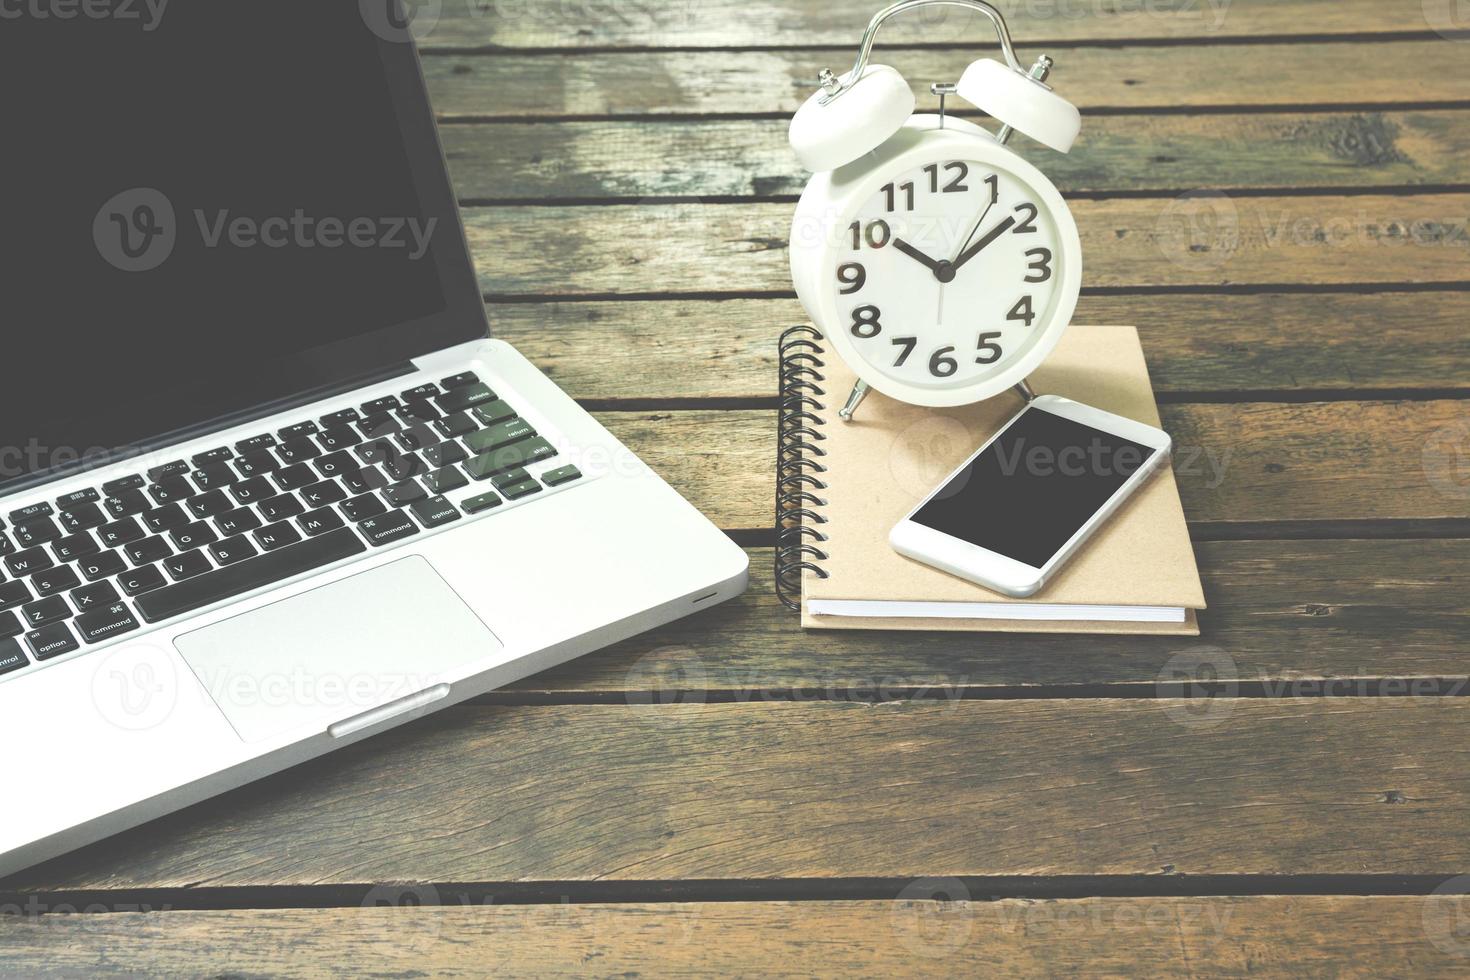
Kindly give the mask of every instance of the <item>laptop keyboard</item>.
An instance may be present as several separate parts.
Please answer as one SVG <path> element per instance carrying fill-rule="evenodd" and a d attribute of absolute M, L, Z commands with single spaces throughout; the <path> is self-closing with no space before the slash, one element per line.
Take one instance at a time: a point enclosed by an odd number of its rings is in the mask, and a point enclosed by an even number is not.
<path fill-rule="evenodd" d="M 525 467 L 556 458 L 557 450 L 472 371 L 245 440 L 12 512 L 0 524 L 0 675 L 25 668 L 385 546 L 581 478 L 575 466 L 560 466 L 533 477 Z M 456 504 L 445 495 L 481 484 L 485 486 Z"/>

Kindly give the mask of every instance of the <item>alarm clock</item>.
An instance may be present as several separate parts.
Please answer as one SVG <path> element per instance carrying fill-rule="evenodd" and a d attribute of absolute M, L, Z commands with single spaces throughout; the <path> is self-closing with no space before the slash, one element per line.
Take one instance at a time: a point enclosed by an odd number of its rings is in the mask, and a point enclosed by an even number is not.
<path fill-rule="evenodd" d="M 1075 312 L 1082 276 L 1081 242 L 1070 210 L 1050 179 L 1005 144 L 1016 130 L 1055 150 L 1068 152 L 1080 131 L 1080 113 L 1046 84 L 1054 63 L 1044 55 L 1029 71 L 1019 65 L 1002 15 L 985 0 L 904 0 L 877 14 L 867 28 L 854 69 L 840 78 L 823 70 L 820 89 L 803 104 L 791 122 L 790 143 L 802 165 L 815 172 L 800 198 L 793 221 L 790 254 L 794 287 L 809 316 L 860 379 L 839 415 L 849 421 L 870 388 L 909 403 L 938 408 L 970 404 L 1015 388 L 1030 396 L 1024 380 L 1053 350 Z M 868 63 L 878 29 L 890 16 L 933 4 L 969 7 L 987 16 L 997 28 L 1006 64 L 984 58 L 971 64 L 956 84 L 931 87 L 941 100 L 938 114 L 916 114 L 913 90 L 896 69 Z M 944 98 L 956 94 L 1004 124 L 996 134 L 945 113 Z"/>

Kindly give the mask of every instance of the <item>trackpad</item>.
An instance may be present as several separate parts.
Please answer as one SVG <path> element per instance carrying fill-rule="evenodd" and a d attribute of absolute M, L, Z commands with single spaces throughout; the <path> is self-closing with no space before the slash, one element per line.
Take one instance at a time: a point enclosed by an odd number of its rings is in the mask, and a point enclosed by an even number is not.
<path fill-rule="evenodd" d="M 425 559 L 416 555 L 267 606 L 177 638 L 175 646 L 244 742 L 254 743 L 300 730 L 321 730 L 437 687 L 458 669 L 496 655 L 504 646 Z"/>

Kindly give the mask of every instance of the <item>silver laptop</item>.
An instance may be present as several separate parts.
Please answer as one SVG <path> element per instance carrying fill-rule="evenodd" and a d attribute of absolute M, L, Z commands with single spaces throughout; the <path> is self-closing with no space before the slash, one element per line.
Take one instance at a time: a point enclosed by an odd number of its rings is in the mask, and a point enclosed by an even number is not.
<path fill-rule="evenodd" d="M 169 4 L 158 19 L 18 17 L 0 29 L 1 116 L 7 148 L 0 185 L 0 330 L 0 737 L 8 743 L 0 827 L 1 876 L 728 599 L 745 589 L 746 555 L 515 349 L 492 338 L 412 42 L 353 2 Z M 493 228 L 480 231 L 482 262 L 493 267 L 498 245 Z"/>

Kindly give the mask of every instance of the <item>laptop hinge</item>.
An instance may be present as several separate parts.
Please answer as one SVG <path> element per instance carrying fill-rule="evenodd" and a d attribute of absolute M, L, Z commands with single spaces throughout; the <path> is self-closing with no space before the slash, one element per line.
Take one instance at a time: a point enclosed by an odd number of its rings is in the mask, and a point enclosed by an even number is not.
<path fill-rule="evenodd" d="M 332 397 L 336 395 L 415 373 L 416 369 L 412 362 L 404 361 L 368 373 L 259 404 L 164 434 L 97 457 L 64 467 L 58 467 L 0 482 L 0 498 L 32 488 L 162 450 L 175 445 Z"/>

